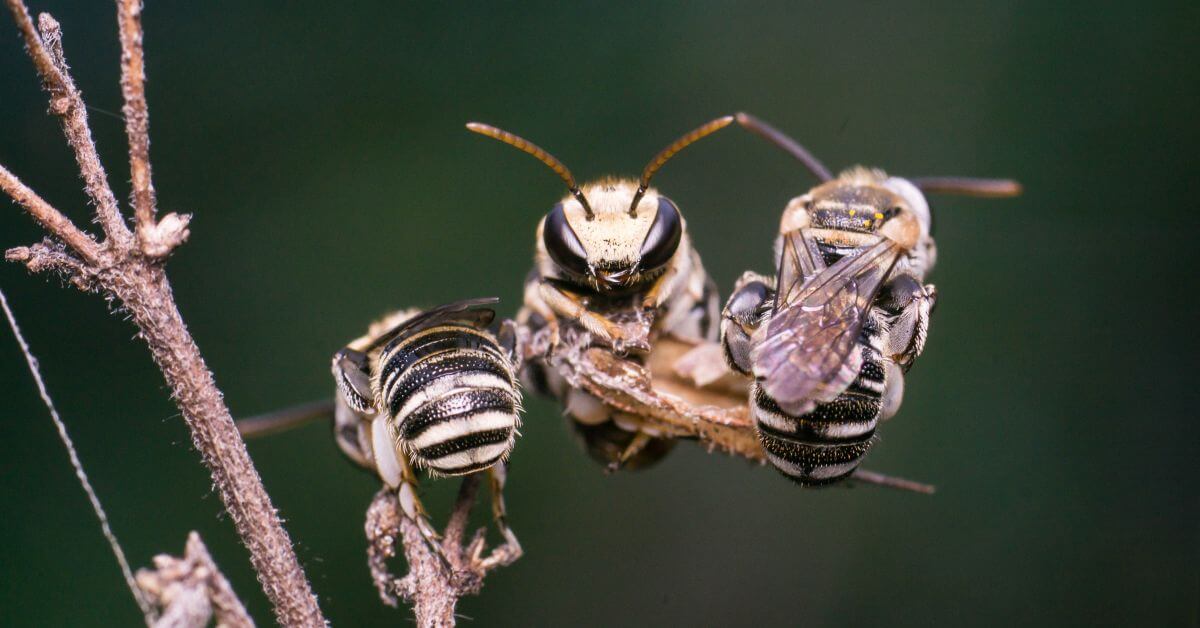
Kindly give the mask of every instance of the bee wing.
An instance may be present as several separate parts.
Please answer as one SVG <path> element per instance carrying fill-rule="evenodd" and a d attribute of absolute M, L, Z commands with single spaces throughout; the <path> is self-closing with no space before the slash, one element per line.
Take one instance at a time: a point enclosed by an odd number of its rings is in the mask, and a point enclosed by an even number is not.
<path fill-rule="evenodd" d="M 755 377 L 760 380 L 764 390 L 784 411 L 793 416 L 804 415 L 817 404 L 831 401 L 847 388 L 860 371 L 862 358 L 857 342 L 871 303 L 903 249 L 895 242 L 885 239 L 856 255 L 839 260 L 802 285 L 788 304 L 775 312 L 768 325 L 759 329 L 764 335 L 752 353 Z"/>
<path fill-rule="evenodd" d="M 418 314 L 375 338 L 361 353 L 367 353 L 404 334 L 418 331 L 436 324 L 453 321 L 467 324 L 480 329 L 490 324 L 495 316 L 495 311 L 482 306 L 498 303 L 499 299 L 495 297 L 484 297 L 453 302 L 435 307 Z"/>
<path fill-rule="evenodd" d="M 805 236 L 802 230 L 798 229 L 782 235 L 780 257 L 777 267 L 778 276 L 775 300 L 775 311 L 780 311 L 795 302 L 801 292 L 801 288 L 804 284 L 826 268 L 824 261 L 814 243 Z"/>

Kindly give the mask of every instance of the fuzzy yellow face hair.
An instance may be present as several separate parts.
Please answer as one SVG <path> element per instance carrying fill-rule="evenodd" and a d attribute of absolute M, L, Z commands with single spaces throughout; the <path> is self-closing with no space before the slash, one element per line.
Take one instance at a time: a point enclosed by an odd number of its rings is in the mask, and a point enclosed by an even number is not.
<path fill-rule="evenodd" d="M 568 195 L 562 202 L 566 220 L 582 245 L 588 265 L 595 269 L 609 271 L 633 266 L 641 260 L 641 248 L 659 210 L 659 195 L 656 189 L 647 190 L 632 213 L 630 209 L 638 184 L 632 180 L 605 179 L 584 186 L 582 191 L 592 206 L 595 217 L 588 219 L 580 203 Z"/>
<path fill-rule="evenodd" d="M 608 178 L 580 187 L 569 169 L 555 157 L 531 142 L 501 129 L 480 123 L 468 123 L 468 129 L 510 145 L 536 158 L 556 173 L 567 186 L 570 194 L 551 209 L 538 227 L 539 257 L 548 256 L 557 267 L 543 272 L 604 291 L 628 289 L 662 275 L 683 240 L 684 220 L 675 204 L 648 187 L 650 181 L 660 168 L 683 148 L 729 125 L 734 117 L 726 116 L 709 122 L 681 136 L 652 158 L 637 180 Z"/>

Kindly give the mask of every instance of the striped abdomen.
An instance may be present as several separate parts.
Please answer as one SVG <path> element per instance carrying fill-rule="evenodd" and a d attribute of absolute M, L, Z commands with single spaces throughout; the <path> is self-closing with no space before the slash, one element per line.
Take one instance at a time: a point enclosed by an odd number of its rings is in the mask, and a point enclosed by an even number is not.
<path fill-rule="evenodd" d="M 885 371 L 878 348 L 879 329 L 869 317 L 861 332 L 860 347 L 863 352 L 863 366 L 853 383 L 832 402 L 821 404 L 803 416 L 795 417 L 785 414 L 755 381 L 751 393 L 751 404 L 761 444 L 771 463 L 786 476 L 804 485 L 816 485 L 832 483 L 849 476 L 858 466 L 872 444 L 874 432 L 882 410 L 882 399 L 886 381 Z"/>
<path fill-rule="evenodd" d="M 514 444 L 519 424 L 519 396 L 509 360 L 490 333 L 463 324 L 450 323 L 431 327 L 410 336 L 397 338 L 383 348 L 379 356 L 375 390 L 379 396 L 380 405 L 392 419 L 392 432 L 407 456 L 416 465 L 441 475 L 462 475 L 487 468 L 506 458 Z"/>

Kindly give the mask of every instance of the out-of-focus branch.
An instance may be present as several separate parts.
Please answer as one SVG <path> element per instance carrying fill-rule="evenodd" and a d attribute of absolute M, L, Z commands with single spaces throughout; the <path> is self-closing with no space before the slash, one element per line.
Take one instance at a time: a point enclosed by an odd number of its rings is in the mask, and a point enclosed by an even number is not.
<path fill-rule="evenodd" d="M 219 628 L 252 628 L 255 624 L 208 552 L 199 535 L 192 531 L 188 537 L 183 558 L 176 558 L 167 554 L 154 557 L 155 569 L 139 569 L 136 578 L 137 584 L 160 608 L 159 618 L 154 624 L 155 628 L 203 628 L 214 617 Z"/>
<path fill-rule="evenodd" d="M 24 264 L 32 272 L 51 270 L 63 274 L 75 287 L 100 292 L 119 303 L 138 327 L 160 369 L 227 510 L 246 548 L 279 623 L 288 626 L 323 626 L 325 622 L 287 534 L 252 463 L 221 394 L 177 308 L 162 262 L 187 237 L 188 216 L 171 214 L 154 223 L 154 193 L 149 179 L 148 141 L 139 3 L 122 0 L 117 6 L 121 29 L 123 80 L 134 183 L 134 201 L 137 206 L 137 248 L 109 187 L 87 124 L 86 108 L 66 69 L 59 25 L 48 15 L 40 16 L 41 34 L 36 31 L 22 0 L 6 0 L 50 98 L 50 112 L 60 116 L 107 239 L 102 245 L 0 166 L 0 187 L 44 227 L 51 239 L 40 244 L 10 249 L 5 258 Z"/>

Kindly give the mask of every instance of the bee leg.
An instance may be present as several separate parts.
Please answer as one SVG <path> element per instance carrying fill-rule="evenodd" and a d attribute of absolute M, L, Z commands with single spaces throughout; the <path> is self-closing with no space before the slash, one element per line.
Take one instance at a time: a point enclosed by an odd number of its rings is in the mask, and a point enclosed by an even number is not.
<path fill-rule="evenodd" d="M 670 295 L 675 292 L 674 287 L 674 279 L 677 274 L 677 268 L 672 266 L 652 284 L 643 297 L 641 306 L 644 312 L 651 312 L 659 309 Z"/>
<path fill-rule="evenodd" d="M 886 421 L 896 414 L 901 405 L 904 391 L 904 372 L 900 366 L 889 360 L 884 360 L 885 381 L 881 404 L 880 421 Z"/>
<path fill-rule="evenodd" d="M 889 296 L 885 303 L 885 308 L 894 312 L 894 318 L 891 322 L 887 341 L 886 354 L 906 371 L 911 367 L 915 359 L 922 353 L 927 337 L 930 315 L 936 303 L 936 289 L 932 284 L 922 285 L 913 277 L 901 274 L 889 282 Z"/>
<path fill-rule="evenodd" d="M 519 373 L 524 365 L 525 353 L 528 343 L 528 334 L 517 322 L 510 319 L 506 319 L 501 322 L 496 336 L 498 344 L 507 357 L 513 372 Z"/>
<path fill-rule="evenodd" d="M 529 325 L 529 312 L 537 315 L 544 321 L 543 326 L 548 335 L 548 347 L 552 349 L 559 343 L 559 325 L 557 316 L 553 310 L 542 297 L 540 288 L 542 284 L 539 278 L 534 275 L 526 280 L 524 291 L 524 304 L 526 309 L 521 312 L 518 318 L 518 324 Z"/>
<path fill-rule="evenodd" d="M 523 554 L 523 549 L 508 523 L 503 491 L 507 474 L 507 462 L 498 462 L 487 470 L 490 492 L 493 518 L 497 528 L 504 540 L 503 544 L 495 548 L 487 558 L 478 562 L 484 570 L 489 570 L 494 567 L 508 565 L 520 558 Z"/>
<path fill-rule="evenodd" d="M 380 417 L 371 421 L 371 443 L 377 472 L 386 485 L 396 491 L 403 515 L 416 524 L 431 553 L 435 555 L 447 570 L 451 570 L 451 565 L 440 545 L 438 533 L 432 527 L 417 492 L 418 479 L 416 473 L 408 459 L 397 446 L 386 419 Z"/>
<path fill-rule="evenodd" d="M 335 402 L 334 421 L 335 442 L 344 454 L 356 463 L 371 470 L 375 466 L 371 455 L 370 434 L 370 422 L 369 418 L 353 410 L 340 395 Z"/>
<path fill-rule="evenodd" d="M 334 355 L 331 366 L 339 398 L 345 402 L 352 410 L 361 414 L 375 414 L 374 395 L 371 387 L 370 380 L 369 360 L 367 354 L 346 346 Z"/>
<path fill-rule="evenodd" d="M 630 442 L 622 451 L 617 460 L 609 463 L 605 469 L 605 473 L 612 473 L 619 470 L 631 459 L 639 453 L 651 442 L 652 438 L 649 434 L 638 430 Z"/>
<path fill-rule="evenodd" d="M 577 320 L 588 332 L 618 350 L 628 347 L 649 348 L 642 342 L 631 342 L 622 328 L 608 319 L 588 309 L 576 296 L 569 294 L 550 284 L 543 282 L 540 286 L 540 295 L 545 303 L 557 314 L 564 317 Z"/>
<path fill-rule="evenodd" d="M 452 565 L 445 554 L 440 541 L 440 536 L 429 521 L 428 516 L 417 494 L 417 476 L 405 459 L 403 464 L 404 472 L 400 486 L 396 489 L 403 514 L 416 524 L 431 553 L 436 556 L 444 568 L 448 571 L 453 571 Z"/>
<path fill-rule="evenodd" d="M 775 296 L 774 279 L 749 271 L 739 278 L 729 299 L 722 310 L 720 326 L 720 339 L 726 362 L 731 369 L 743 375 L 750 375 L 752 368 L 750 356 L 752 348 L 752 337 L 767 315 L 769 307 Z"/>

